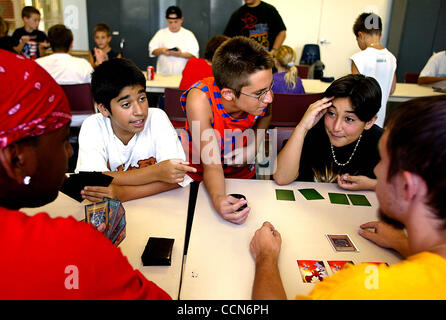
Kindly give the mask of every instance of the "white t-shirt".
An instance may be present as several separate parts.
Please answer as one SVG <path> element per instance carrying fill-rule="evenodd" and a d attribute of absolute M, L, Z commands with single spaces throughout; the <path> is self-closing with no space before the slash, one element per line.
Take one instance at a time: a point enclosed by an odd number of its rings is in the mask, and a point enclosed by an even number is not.
<path fill-rule="evenodd" d="M 54 54 L 36 59 L 36 62 L 44 68 L 55 80 L 59 85 L 90 83 L 91 81 L 91 73 L 93 72 L 93 68 L 88 61 L 82 58 L 74 57 L 66 53 L 54 53 Z"/>
<path fill-rule="evenodd" d="M 427 63 L 421 72 L 419 76 L 422 77 L 435 77 L 446 76 L 446 51 L 440 51 L 431 56 Z M 446 80 L 442 80 L 434 83 L 429 84 L 429 86 L 435 86 L 446 87 Z"/>
<path fill-rule="evenodd" d="M 179 31 L 175 33 L 171 32 L 168 28 L 160 29 L 149 42 L 149 57 L 155 57 L 152 53 L 155 49 L 162 48 L 172 48 L 177 47 L 183 52 L 187 52 L 197 57 L 199 56 L 199 44 L 193 33 L 187 29 L 181 27 Z M 173 56 L 159 55 L 157 60 L 156 73 L 168 75 L 169 74 L 181 74 L 186 64 L 188 59 Z"/>
<path fill-rule="evenodd" d="M 376 49 L 370 47 L 351 56 L 350 61 L 350 66 L 352 61 L 354 62 L 359 72 L 364 75 L 375 78 L 381 87 L 382 95 L 381 107 L 378 112 L 378 120 L 375 122 L 378 126 L 383 127 L 386 113 L 386 106 L 390 93 L 396 69 L 396 59 L 393 54 L 386 49 Z"/>
<path fill-rule="evenodd" d="M 75 172 L 86 171 L 90 172 L 95 171 L 99 172 L 110 171 L 125 171 L 143 167 L 171 159 L 180 159 L 185 160 L 185 154 L 176 132 L 166 114 L 163 110 L 156 108 L 149 108 L 148 117 L 145 124 L 144 130 L 134 135 L 127 145 L 124 145 L 120 139 L 115 135 L 111 126 L 110 119 L 105 117 L 100 113 L 92 115 L 83 122 L 79 135 L 79 148 L 77 164 Z M 186 174 L 185 179 L 180 185 L 186 186 L 193 180 Z"/>

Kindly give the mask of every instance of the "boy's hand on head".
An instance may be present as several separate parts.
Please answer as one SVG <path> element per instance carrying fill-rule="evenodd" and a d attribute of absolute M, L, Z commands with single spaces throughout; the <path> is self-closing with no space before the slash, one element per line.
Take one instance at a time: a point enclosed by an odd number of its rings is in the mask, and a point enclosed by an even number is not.
<path fill-rule="evenodd" d="M 98 202 L 102 201 L 104 197 L 112 198 L 116 198 L 120 200 L 120 195 L 121 187 L 112 183 L 108 187 L 96 186 L 86 186 L 81 192 L 82 198 L 88 200 L 92 202 Z"/>
<path fill-rule="evenodd" d="M 224 219 L 232 223 L 237 224 L 243 224 L 246 220 L 248 216 L 250 211 L 250 207 L 247 207 L 241 211 L 237 212 L 238 209 L 248 202 L 244 199 L 238 199 L 234 197 L 227 195 L 222 196 L 218 196 L 213 199 L 213 203 L 214 207 L 217 211 L 222 217 Z"/>
<path fill-rule="evenodd" d="M 304 130 L 308 131 L 316 125 L 319 121 L 325 114 L 330 106 L 332 105 L 332 101 L 334 97 L 329 98 L 325 97 L 310 105 L 301 120 L 298 126 L 302 127 Z"/>
<path fill-rule="evenodd" d="M 166 160 L 161 162 L 157 164 L 160 170 L 159 171 L 158 180 L 163 182 L 175 184 L 180 183 L 184 181 L 184 177 L 187 172 L 193 172 L 193 173 L 197 172 L 197 169 L 189 166 L 189 162 L 178 159 L 172 159 Z"/>
<path fill-rule="evenodd" d="M 106 60 L 107 60 L 107 56 L 101 49 L 94 47 L 94 54 L 96 59 L 96 63 L 99 64 L 100 64 Z"/>

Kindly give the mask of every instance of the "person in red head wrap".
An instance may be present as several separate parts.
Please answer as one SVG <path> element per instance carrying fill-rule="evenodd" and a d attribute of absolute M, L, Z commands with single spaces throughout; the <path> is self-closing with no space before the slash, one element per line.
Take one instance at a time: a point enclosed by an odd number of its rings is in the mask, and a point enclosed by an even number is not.
<path fill-rule="evenodd" d="M 51 219 L 45 212 L 30 217 L 18 210 L 23 207 L 39 207 L 54 200 L 64 180 L 72 150 L 68 141 L 71 116 L 66 96 L 50 75 L 33 61 L 0 49 L 0 270 L 0 299 L 170 299 L 169 295 L 152 282 L 148 281 L 139 271 L 133 269 L 119 249 L 113 246 L 110 241 L 90 225 L 77 221 L 71 217 Z"/>

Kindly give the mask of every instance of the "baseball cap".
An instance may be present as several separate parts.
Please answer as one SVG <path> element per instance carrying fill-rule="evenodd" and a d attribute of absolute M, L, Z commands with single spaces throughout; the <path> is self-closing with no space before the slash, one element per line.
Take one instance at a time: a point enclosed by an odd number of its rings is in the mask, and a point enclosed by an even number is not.
<path fill-rule="evenodd" d="M 182 12 L 180 8 L 176 6 L 170 6 L 166 11 L 166 19 L 178 19 L 182 18 Z M 177 17 L 172 17 L 171 15 L 175 15 Z"/>

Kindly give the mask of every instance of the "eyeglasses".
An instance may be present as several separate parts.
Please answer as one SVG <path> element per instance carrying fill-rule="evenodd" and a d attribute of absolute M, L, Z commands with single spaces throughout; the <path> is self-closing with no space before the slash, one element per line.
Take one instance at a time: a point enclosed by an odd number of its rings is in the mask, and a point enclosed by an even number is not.
<path fill-rule="evenodd" d="M 269 92 L 271 91 L 274 84 L 274 80 L 273 80 L 269 88 L 257 95 L 252 95 L 244 93 L 240 91 L 240 93 L 246 96 L 248 96 L 257 99 L 259 101 L 263 101 L 268 93 Z M 236 91 L 235 89 L 234 91 Z"/>

